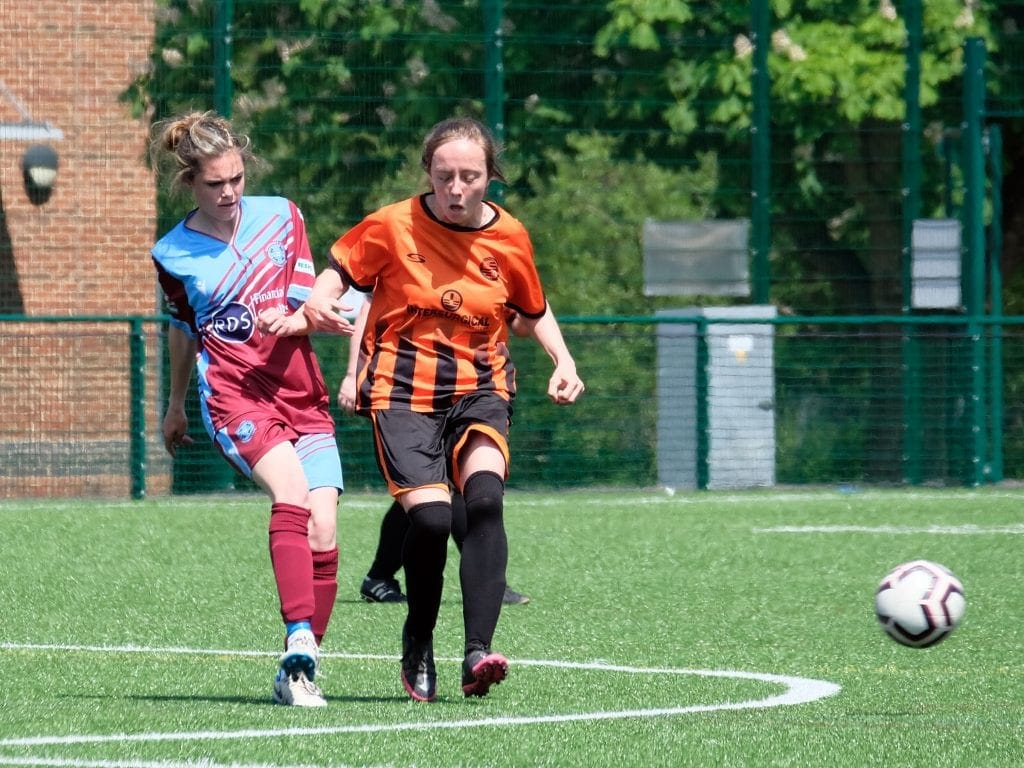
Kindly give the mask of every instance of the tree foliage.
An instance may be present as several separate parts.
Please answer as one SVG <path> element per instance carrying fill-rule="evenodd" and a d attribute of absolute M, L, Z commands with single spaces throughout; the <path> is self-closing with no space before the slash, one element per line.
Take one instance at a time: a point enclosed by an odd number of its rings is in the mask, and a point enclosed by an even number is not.
<path fill-rule="evenodd" d="M 259 187 L 294 198 L 308 215 L 311 241 L 320 253 L 338 232 L 364 215 L 372 180 L 392 176 L 431 124 L 453 112 L 485 116 L 485 34 L 482 1 L 402 3 L 379 0 L 254 0 L 235 4 L 232 68 L 235 121 L 252 134 L 269 167 Z M 752 112 L 751 4 L 679 0 L 613 0 L 603 4 L 508 2 L 503 4 L 504 137 L 516 170 L 509 190 L 523 197 L 539 194 L 555 169 L 551 151 L 573 153 L 570 134 L 591 131 L 627 138 L 610 148 L 617 160 L 648 160 L 647 169 L 695 167 L 703 154 L 747 158 Z M 875 229 L 878 210 L 893 204 L 877 194 L 899 190 L 898 137 L 903 116 L 907 34 L 900 8 L 888 0 L 774 0 L 769 58 L 772 124 L 788 128 L 773 135 L 777 194 L 776 213 L 797 218 L 826 214 L 840 225 L 780 234 L 792 243 L 795 263 L 781 267 L 782 274 L 815 273 L 816 264 L 799 260 L 823 240 L 847 261 L 829 264 L 890 289 L 894 258 L 891 229 Z M 189 108 L 210 108 L 214 85 L 213 0 L 161 0 L 151 68 L 125 94 L 137 109 L 158 118 Z M 963 39 L 979 34 L 994 46 L 987 3 L 931 0 L 923 5 L 924 36 L 921 65 L 921 103 L 932 121 L 955 124 L 959 105 L 949 99 L 961 76 Z M 745 163 L 721 163 L 719 187 L 708 192 L 718 216 L 748 216 L 749 166 Z M 885 162 L 864 161 L 883 147 L 880 136 L 889 135 Z M 891 300 L 882 289 L 872 297 L 880 310 Z M 940 179 L 928 191 L 935 201 L 941 196 Z"/>
<path fill-rule="evenodd" d="M 777 0 L 771 3 L 772 25 L 768 66 L 771 83 L 771 111 L 774 166 L 775 211 L 781 219 L 820 220 L 823 225 L 780 234 L 791 245 L 793 262 L 778 267 L 784 275 L 822 276 L 819 262 L 801 256 L 827 248 L 837 256 L 826 262 L 831 280 L 862 274 L 869 285 L 865 303 L 881 312 L 898 309 L 900 243 L 898 219 L 886 214 L 901 203 L 900 128 L 904 119 L 907 30 L 900 10 L 890 0 L 813 0 L 799 3 Z M 610 17 L 597 36 L 597 51 L 608 57 L 634 56 L 660 73 L 653 81 L 658 91 L 651 103 L 663 102 L 658 117 L 672 128 L 674 138 L 691 135 L 697 126 L 718 126 L 723 148 L 746 140 L 751 127 L 753 47 L 748 6 L 727 6 L 712 13 L 694 13 L 699 4 L 677 0 L 613 0 Z M 926 118 L 940 125 L 958 125 L 960 105 L 949 97 L 957 92 L 963 69 L 963 41 L 977 35 L 995 46 L 987 4 L 957 0 L 924 2 L 920 102 Z M 943 194 L 942 179 L 923 191 L 936 207 Z M 708 40 L 706 55 L 693 59 L 693 36 Z"/>
<path fill-rule="evenodd" d="M 750 3 L 679 0 L 504 1 L 501 27 L 503 65 L 501 102 L 509 181 L 504 204 L 528 225 L 551 302 L 560 315 L 649 313 L 666 303 L 643 295 L 640 233 L 643 219 L 730 218 L 750 216 L 753 46 Z M 455 113 L 486 117 L 488 104 L 487 44 L 483 0 L 404 2 L 393 0 L 250 0 L 236 2 L 232 42 L 233 120 L 252 137 L 267 166 L 248 191 L 285 194 L 303 209 L 316 255 L 370 209 L 424 189 L 417 161 L 421 136 L 435 121 Z M 774 302 L 811 315 L 843 310 L 854 299 L 862 311 L 889 312 L 900 307 L 901 146 L 907 38 L 903 3 L 896 0 L 772 0 L 769 46 Z M 939 150 L 946 128 L 962 121 L 959 93 L 965 38 L 978 35 L 995 51 L 991 3 L 980 0 L 924 1 L 920 99 L 926 124 L 924 203 L 927 211 L 940 211 L 947 190 Z M 157 0 L 160 9 L 151 66 L 124 95 L 139 113 L 158 119 L 188 109 L 210 109 L 214 91 L 213 0 Z M 637 393 L 653 392 L 654 341 L 625 327 L 610 332 L 602 347 L 577 352 L 588 384 L 617 399 L 622 433 L 635 440 L 635 465 L 603 468 L 635 479 L 652 466 L 650 411 L 638 405 Z M 581 467 L 617 454 L 597 430 L 588 434 L 586 410 L 569 425 L 547 414 L 537 417 L 536 478 L 581 440 L 596 451 Z M 520 344 L 523 370 L 544 382 L 547 362 Z M 165 227 L 180 214 L 173 201 L 160 200 Z M 518 418 L 531 419 L 528 389 Z"/>

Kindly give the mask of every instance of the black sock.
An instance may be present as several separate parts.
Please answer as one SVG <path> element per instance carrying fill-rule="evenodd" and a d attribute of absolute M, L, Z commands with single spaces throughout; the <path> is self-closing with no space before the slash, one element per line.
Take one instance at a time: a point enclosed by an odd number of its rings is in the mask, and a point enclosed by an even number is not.
<path fill-rule="evenodd" d="M 503 499 L 504 483 L 501 477 L 491 471 L 476 472 L 468 478 L 463 489 L 466 502 L 466 535 L 463 544 L 460 568 L 460 578 L 463 595 L 463 611 L 465 631 L 465 651 L 489 650 L 501 609 L 506 581 L 506 569 L 508 558 L 508 544 L 503 522 Z"/>
<path fill-rule="evenodd" d="M 402 551 L 405 538 L 409 528 L 409 516 L 396 500 L 387 511 L 381 522 L 379 540 L 374 560 L 367 574 L 368 578 L 388 580 L 394 579 L 397 573 L 402 566 Z"/>
<path fill-rule="evenodd" d="M 451 529 L 452 510 L 449 502 L 429 502 L 415 505 L 408 510 L 410 526 L 403 545 L 403 555 L 408 603 L 407 632 L 415 639 L 423 641 L 431 638 L 438 614 L 443 587 L 443 577 L 447 554 L 448 539 Z"/>
<path fill-rule="evenodd" d="M 461 552 L 467 529 L 466 506 L 465 497 L 456 491 L 452 496 L 453 521 L 452 524 L 452 538 L 459 552 Z"/>

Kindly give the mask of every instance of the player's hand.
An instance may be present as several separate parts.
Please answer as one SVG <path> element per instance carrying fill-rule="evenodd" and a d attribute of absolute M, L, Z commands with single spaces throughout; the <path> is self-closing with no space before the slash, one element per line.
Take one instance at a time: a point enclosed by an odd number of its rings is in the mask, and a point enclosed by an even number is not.
<path fill-rule="evenodd" d="M 173 407 L 169 406 L 164 418 L 162 428 L 165 449 L 173 458 L 176 454 L 177 448 L 183 445 L 191 445 L 194 441 L 187 433 L 187 419 L 183 405 Z"/>
<path fill-rule="evenodd" d="M 548 391 L 548 396 L 555 404 L 562 405 L 572 404 L 585 391 L 585 386 L 577 374 L 574 366 L 564 365 L 556 367 L 549 380 Z"/>
<path fill-rule="evenodd" d="M 354 374 L 347 374 L 343 379 L 340 385 L 337 397 L 340 408 L 349 413 L 353 413 L 355 406 L 356 384 L 355 385 L 356 377 Z"/>
<path fill-rule="evenodd" d="M 312 328 L 319 331 L 349 336 L 353 333 L 354 325 L 339 313 L 353 310 L 353 308 L 339 299 L 331 298 L 314 290 L 307 299 L 303 307 L 303 311 Z"/>
<path fill-rule="evenodd" d="M 257 318 L 257 326 L 263 333 L 280 337 L 309 334 L 310 324 L 304 313 L 300 311 L 289 315 L 277 307 L 271 307 L 260 312 Z"/>

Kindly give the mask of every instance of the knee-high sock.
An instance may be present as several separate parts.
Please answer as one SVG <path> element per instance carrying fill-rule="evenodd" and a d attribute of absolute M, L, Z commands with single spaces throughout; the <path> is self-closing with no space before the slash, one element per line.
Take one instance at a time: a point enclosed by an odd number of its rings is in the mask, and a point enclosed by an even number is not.
<path fill-rule="evenodd" d="M 338 547 L 328 551 L 312 551 L 313 577 L 314 610 L 311 622 L 313 633 L 319 645 L 327 629 L 333 609 L 338 589 L 337 575 L 339 556 Z"/>
<path fill-rule="evenodd" d="M 453 519 L 451 536 L 459 552 L 461 552 L 467 531 L 467 520 L 465 499 L 460 493 L 456 492 L 452 496 Z"/>
<path fill-rule="evenodd" d="M 393 579 L 402 566 L 402 553 L 404 540 L 409 528 L 409 516 L 396 500 L 385 514 L 381 522 L 380 533 L 375 557 L 367 574 L 371 579 Z"/>
<path fill-rule="evenodd" d="M 506 570 L 508 558 L 508 544 L 503 522 L 503 497 L 504 483 L 501 477 L 491 471 L 476 472 L 468 478 L 463 489 L 466 502 L 467 533 L 462 548 L 460 568 L 460 581 L 462 587 L 466 653 L 476 649 L 489 650 L 501 610 L 506 581 Z"/>
<path fill-rule="evenodd" d="M 431 638 L 437 619 L 443 588 L 443 576 L 447 555 L 447 543 L 451 528 L 452 506 L 447 502 L 429 502 L 413 506 L 408 511 L 410 527 L 404 541 L 403 555 L 408 603 L 406 630 L 411 637 L 423 641 Z"/>
<path fill-rule="evenodd" d="M 315 603 L 313 588 L 313 559 L 308 538 L 309 509 L 285 503 L 274 503 L 271 508 L 269 528 L 269 545 L 272 565 L 279 595 L 282 619 L 287 623 L 298 621 L 311 621 L 314 613 Z"/>

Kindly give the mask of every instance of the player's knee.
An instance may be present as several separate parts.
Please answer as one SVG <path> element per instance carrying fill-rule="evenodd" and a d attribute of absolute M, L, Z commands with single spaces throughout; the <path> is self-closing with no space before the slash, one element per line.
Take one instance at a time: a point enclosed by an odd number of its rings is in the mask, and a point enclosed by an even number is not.
<path fill-rule="evenodd" d="M 318 489 L 311 494 L 312 505 L 309 523 L 309 539 L 312 549 L 320 551 L 327 551 L 337 546 L 337 493 L 333 488 L 328 490 Z"/>
<path fill-rule="evenodd" d="M 427 502 L 412 506 L 408 510 L 411 529 L 417 537 L 427 538 L 446 542 L 451 531 L 452 521 L 452 509 L 450 504 L 445 502 Z"/>
<path fill-rule="evenodd" d="M 318 518 L 315 514 L 310 519 L 308 530 L 308 536 L 310 543 L 312 549 L 322 551 L 330 550 L 336 546 L 337 542 L 337 528 L 334 520 L 329 518 Z"/>
<path fill-rule="evenodd" d="M 490 471 L 480 471 L 470 475 L 465 484 L 463 489 L 468 521 L 472 521 L 484 518 L 500 519 L 503 511 L 504 480 L 497 474 Z"/>

